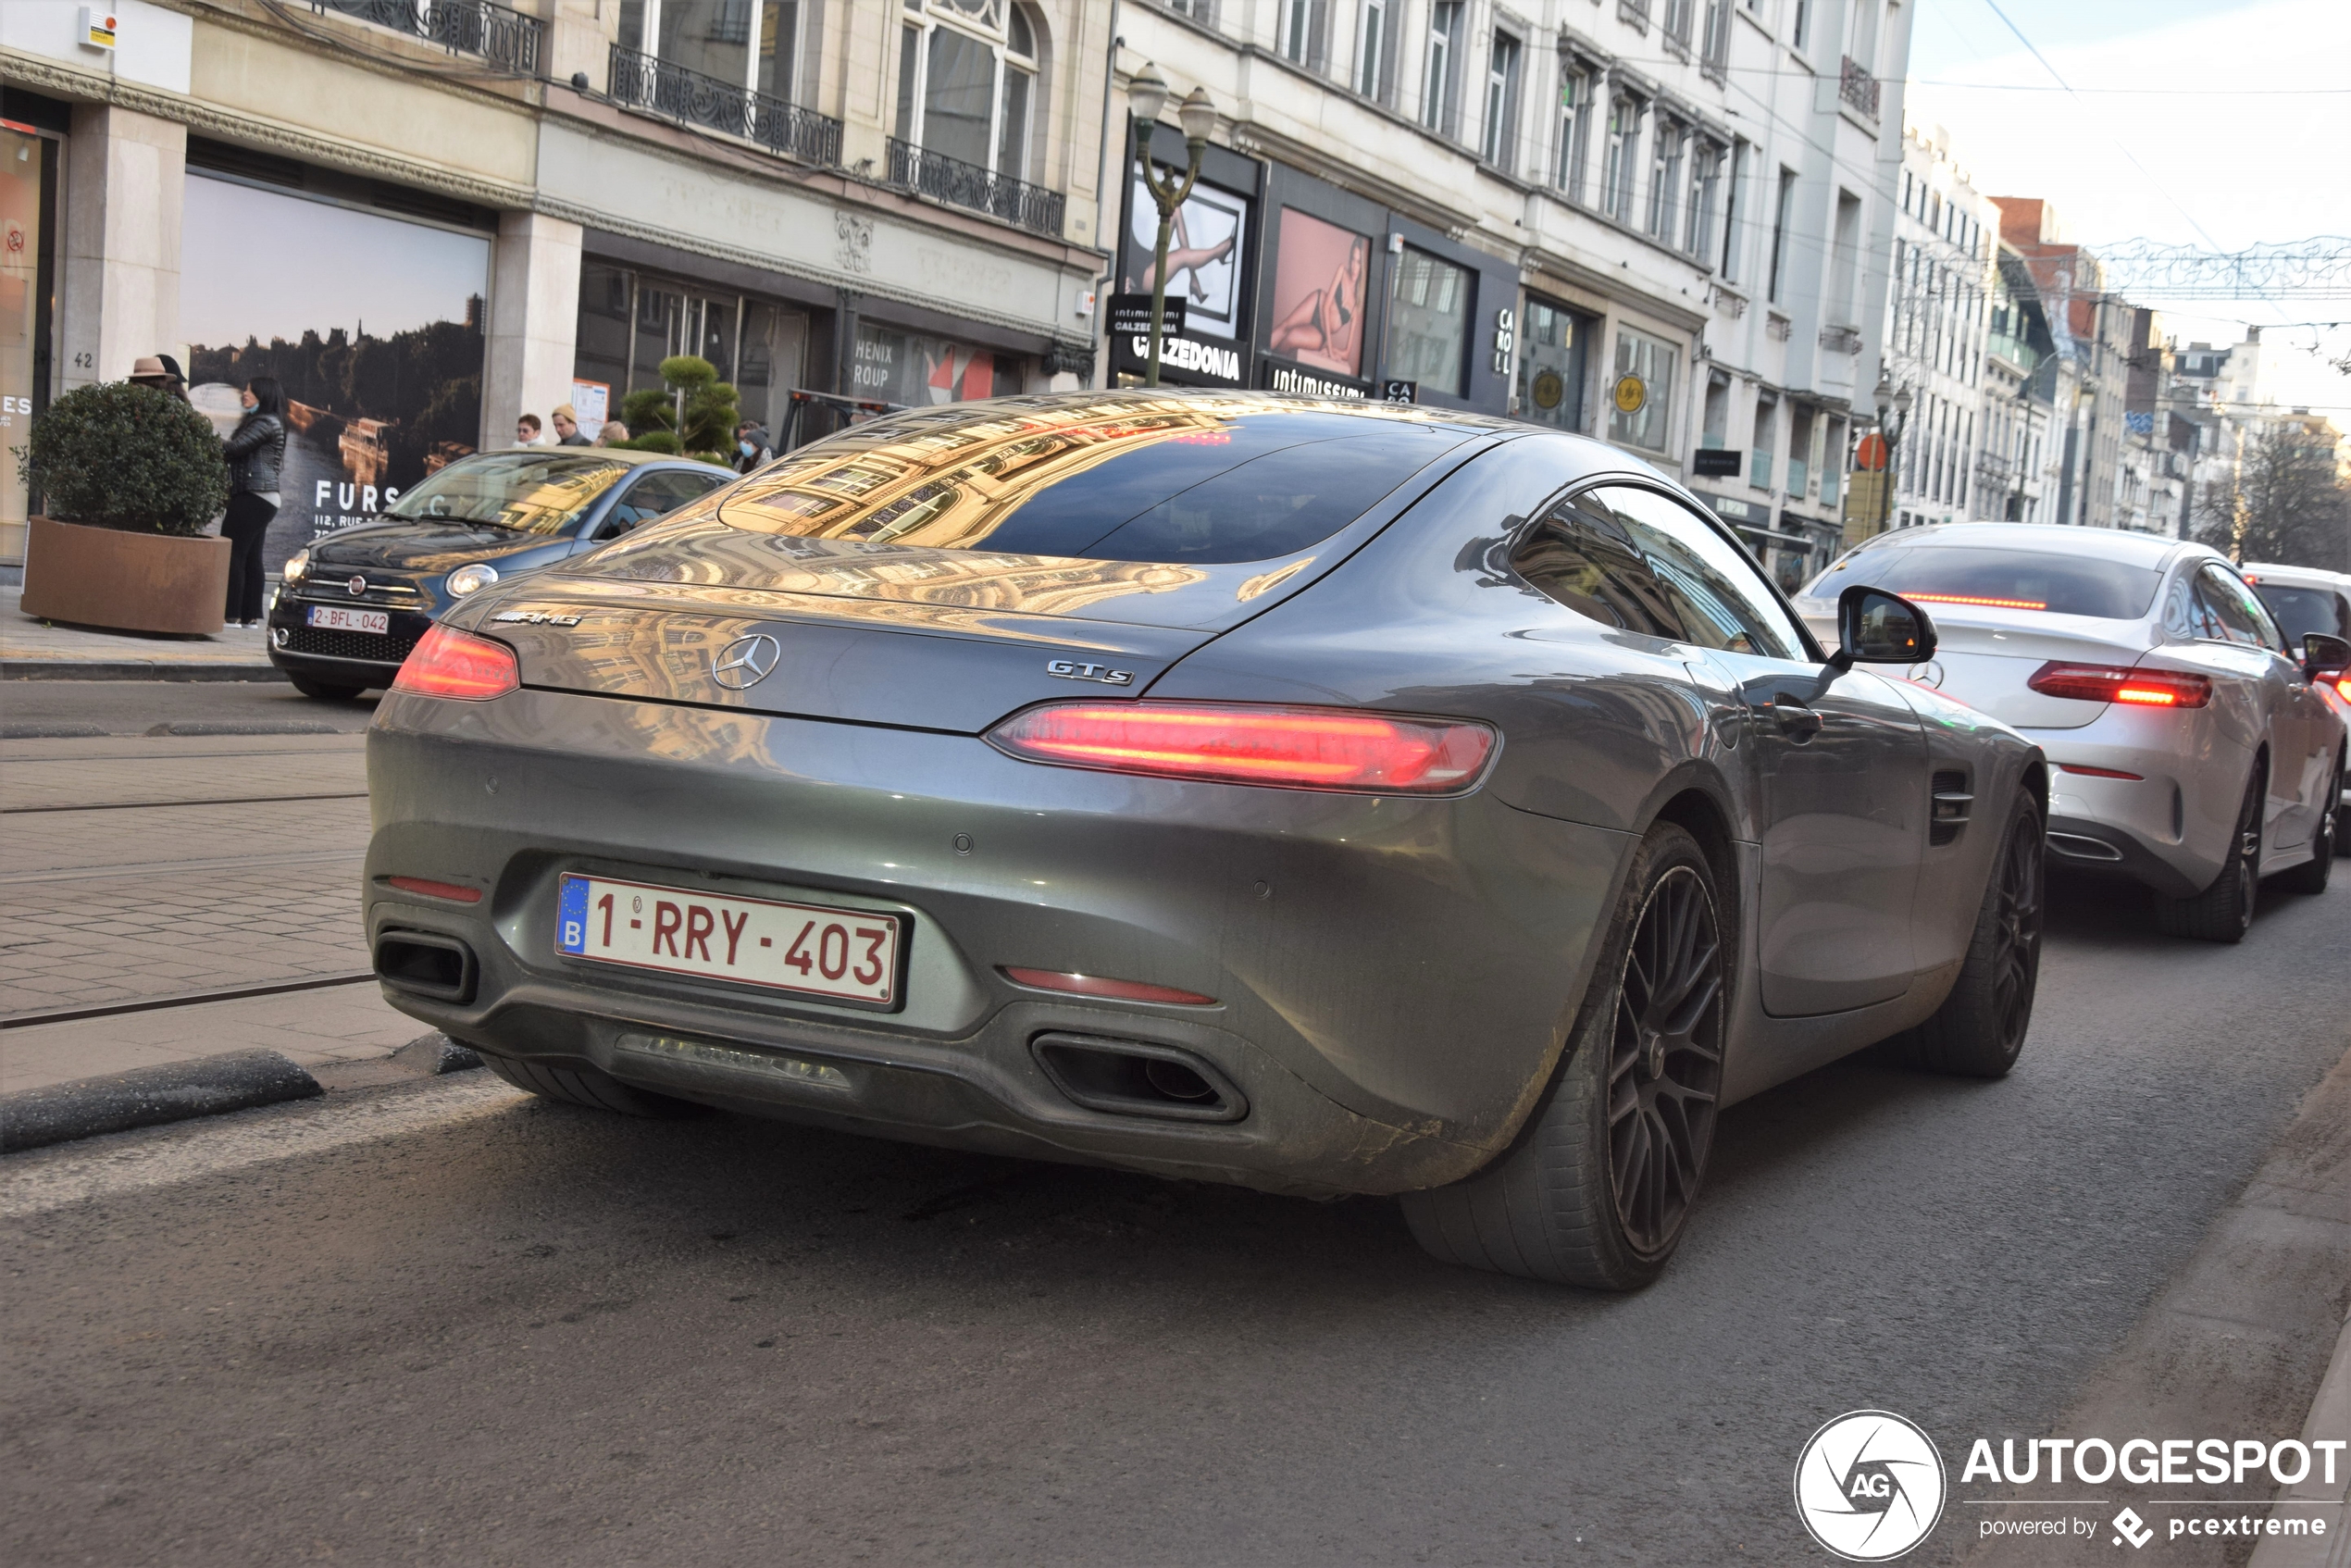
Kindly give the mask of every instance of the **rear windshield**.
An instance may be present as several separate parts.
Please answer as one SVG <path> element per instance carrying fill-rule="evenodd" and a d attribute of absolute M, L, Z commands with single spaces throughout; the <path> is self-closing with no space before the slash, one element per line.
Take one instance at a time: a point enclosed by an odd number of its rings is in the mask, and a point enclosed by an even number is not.
<path fill-rule="evenodd" d="M 2162 579 L 2159 569 L 2088 557 L 2000 548 L 1924 545 L 1871 551 L 1840 563 L 1813 585 L 1810 593 L 1830 598 L 1853 582 L 1865 582 L 1929 604 L 1942 603 L 2119 619 L 2136 619 L 2147 614 Z"/>
<path fill-rule="evenodd" d="M 557 534 L 628 470 L 628 465 L 609 458 L 555 454 L 503 453 L 469 456 L 448 465 L 408 490 L 383 515 L 404 520 L 439 519 L 542 534 Z"/>
<path fill-rule="evenodd" d="M 1269 400 L 1158 398 L 1130 404 L 1043 409 L 1010 404 L 995 417 L 961 413 L 953 424 L 902 416 L 809 447 L 765 470 L 728 500 L 721 514 L 729 525 L 780 534 L 1107 561 L 1210 564 L 1262 561 L 1304 550 L 1344 528 L 1430 463 L 1477 431 L 1399 412 L 1338 413 L 1287 407 Z"/>
<path fill-rule="evenodd" d="M 2337 595 L 2328 590 L 2294 587 L 2263 582 L 2256 590 L 2285 633 L 2289 647 L 2299 649 L 2306 634 L 2316 633 L 2340 637 L 2351 634 L 2345 626 Z"/>

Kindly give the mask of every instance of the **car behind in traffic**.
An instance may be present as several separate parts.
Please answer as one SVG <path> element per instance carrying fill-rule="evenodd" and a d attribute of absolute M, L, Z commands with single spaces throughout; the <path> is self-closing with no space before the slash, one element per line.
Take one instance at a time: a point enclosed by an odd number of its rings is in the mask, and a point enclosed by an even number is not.
<path fill-rule="evenodd" d="M 1797 604 L 1817 625 L 1846 583 L 1866 581 L 1931 606 L 1941 636 L 1937 656 L 1911 675 L 2014 727 L 2042 746 L 2055 773 L 2048 832 L 2056 865 L 2131 877 L 2157 892 L 2164 926 L 2175 934 L 2234 942 L 2250 927 L 2259 877 L 2282 872 L 2301 890 L 2321 891 L 2331 872 L 2345 744 L 2344 721 L 2314 686 L 2317 673 L 2344 664 L 2340 640 L 2320 635 L 2294 649 L 2267 608 L 2226 558 L 2202 544 L 2110 530 L 2047 525 L 1968 523 L 1915 528 L 1881 535 L 1848 552 L 1810 585 Z"/>
<path fill-rule="evenodd" d="M 454 604 L 482 587 L 593 549 L 734 478 L 728 470 L 689 460 L 608 448 L 516 448 L 468 455 L 448 464 L 401 495 L 376 522 L 337 531 L 291 556 L 267 618 L 269 657 L 304 695 L 342 700 L 388 684 L 428 628 Z"/>
<path fill-rule="evenodd" d="M 2300 647 L 2303 638 L 2314 632 L 2351 641 L 2351 575 L 2316 568 L 2246 562 L 2242 572 L 2284 630 L 2290 646 Z M 2351 725 L 2351 668 L 2317 668 L 2314 683 L 2340 716 Z M 2338 855 L 2351 853 L 2351 778 L 2347 778 L 2337 806 L 2335 848 Z"/>

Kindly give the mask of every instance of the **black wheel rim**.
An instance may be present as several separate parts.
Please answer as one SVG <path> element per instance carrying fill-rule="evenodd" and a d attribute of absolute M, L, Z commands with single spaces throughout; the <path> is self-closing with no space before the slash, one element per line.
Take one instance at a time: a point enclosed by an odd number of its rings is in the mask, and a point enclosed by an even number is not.
<path fill-rule="evenodd" d="M 1710 1144 L 1721 1079 L 1725 964 L 1713 902 L 1703 879 L 1688 866 L 1675 866 L 1650 889 L 1636 926 L 1619 984 L 1612 1028 L 1608 1087 L 1608 1139 L 1615 1207 L 1625 1238 L 1641 1255 L 1657 1256 L 1671 1247 L 1691 1210 Z"/>
<path fill-rule="evenodd" d="M 2042 846 L 2040 834 L 2026 826 L 2011 834 L 2000 868 L 1997 896 L 1999 958 L 1994 982 L 1994 997 L 2003 1049 L 2011 1056 L 2020 1049 L 2032 1014 L 2042 927 Z"/>

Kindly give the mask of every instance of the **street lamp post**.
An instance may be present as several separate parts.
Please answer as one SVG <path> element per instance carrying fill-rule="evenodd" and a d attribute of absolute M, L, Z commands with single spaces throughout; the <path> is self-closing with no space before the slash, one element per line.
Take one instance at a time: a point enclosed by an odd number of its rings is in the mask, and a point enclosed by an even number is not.
<path fill-rule="evenodd" d="M 1129 82 L 1130 104 L 1136 124 L 1135 148 L 1141 176 L 1160 215 L 1155 242 L 1148 363 L 1144 384 L 1159 386 L 1168 250 L 1176 214 L 1188 197 L 1199 175 L 1218 111 L 1204 88 L 1197 86 L 1180 104 L 1177 114 L 1185 136 L 1188 157 L 1188 168 L 1179 181 L 1172 174 L 1163 180 L 1153 168 L 1150 147 L 1168 94 L 1168 85 L 1154 65 L 1147 62 Z"/>
<path fill-rule="evenodd" d="M 1890 523 L 1891 499 L 1897 471 L 1897 454 L 1913 402 L 1913 395 L 1907 385 L 1897 391 L 1883 378 L 1874 390 L 1873 400 L 1877 414 L 1879 431 L 1885 445 L 1885 470 L 1880 487 L 1880 533 L 1885 532 Z"/>

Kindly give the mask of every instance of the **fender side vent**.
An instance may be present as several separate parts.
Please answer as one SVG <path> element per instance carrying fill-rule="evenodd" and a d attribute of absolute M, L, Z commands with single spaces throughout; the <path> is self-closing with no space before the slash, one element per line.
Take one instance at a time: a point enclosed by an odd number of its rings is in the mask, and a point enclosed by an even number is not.
<path fill-rule="evenodd" d="M 1967 774 L 1957 770 L 1941 770 L 1933 775 L 1931 785 L 1930 844 L 1938 846 L 1953 843 L 1970 818 L 1974 796 L 1969 791 Z"/>

